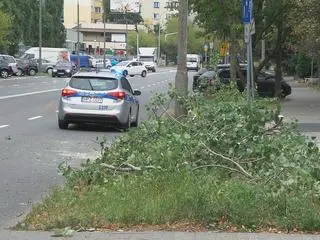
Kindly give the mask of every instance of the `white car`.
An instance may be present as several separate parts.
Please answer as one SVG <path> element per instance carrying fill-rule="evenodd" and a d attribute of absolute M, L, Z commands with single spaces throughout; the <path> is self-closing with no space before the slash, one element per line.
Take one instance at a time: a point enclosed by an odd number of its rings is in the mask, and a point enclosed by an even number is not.
<path fill-rule="evenodd" d="M 138 61 L 122 61 L 116 65 L 112 67 L 111 66 L 111 71 L 113 71 L 121 74 L 125 76 L 129 75 L 130 76 L 132 77 L 136 75 L 141 75 L 139 76 L 146 77 L 147 75 L 147 70 L 145 66 L 142 62 Z"/>
<path fill-rule="evenodd" d="M 104 66 L 104 59 L 102 58 L 96 58 L 98 59 L 94 59 L 92 62 L 92 66 L 95 68 L 103 68 Z M 111 63 L 110 59 L 106 58 L 106 67 L 109 68 L 112 66 Z"/>

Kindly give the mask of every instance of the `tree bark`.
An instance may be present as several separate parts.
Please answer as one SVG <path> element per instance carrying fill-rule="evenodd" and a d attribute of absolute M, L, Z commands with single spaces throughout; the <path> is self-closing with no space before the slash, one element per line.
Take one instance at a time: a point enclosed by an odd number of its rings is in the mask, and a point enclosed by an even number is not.
<path fill-rule="evenodd" d="M 277 50 L 275 58 L 276 65 L 275 74 L 275 82 L 274 89 L 275 95 L 276 97 L 280 97 L 281 92 L 281 88 L 282 70 L 282 65 L 281 67 L 282 59 L 282 55 L 283 51 L 282 47 L 283 43 L 283 35 L 284 29 L 283 24 L 280 20 L 277 25 L 277 37 L 276 48 Z"/>
<path fill-rule="evenodd" d="M 178 62 L 177 71 L 175 79 L 175 86 L 178 96 L 178 98 L 182 98 L 187 97 L 188 91 L 188 75 L 186 65 L 187 43 L 187 28 L 188 6 L 188 0 L 179 0 L 179 22 L 178 45 Z M 186 110 L 179 100 L 176 100 L 175 105 L 175 116 L 180 117 L 186 115 L 187 111 Z"/>

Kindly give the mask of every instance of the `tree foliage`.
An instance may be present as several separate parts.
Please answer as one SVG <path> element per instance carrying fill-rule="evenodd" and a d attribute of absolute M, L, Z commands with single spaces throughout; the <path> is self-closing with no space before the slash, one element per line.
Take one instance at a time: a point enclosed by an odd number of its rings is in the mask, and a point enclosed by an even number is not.
<path fill-rule="evenodd" d="M 4 48 L 4 47 L 7 42 L 7 37 L 9 29 L 11 22 L 9 16 L 0 10 L 0 49 Z"/>
<path fill-rule="evenodd" d="M 18 44 L 22 42 L 23 44 L 31 46 L 38 46 L 39 32 L 39 1 L 31 0 L 2 0 L 2 4 L 0 7 L 2 11 L 7 13 L 12 18 L 12 25 L 9 31 L 8 38 L 9 44 L 4 48 L 12 54 L 16 53 Z M 65 30 L 62 22 L 61 21 L 63 14 L 63 0 L 43 1 L 43 14 L 42 18 L 43 30 L 43 46 L 48 47 L 61 47 L 65 42 Z"/>

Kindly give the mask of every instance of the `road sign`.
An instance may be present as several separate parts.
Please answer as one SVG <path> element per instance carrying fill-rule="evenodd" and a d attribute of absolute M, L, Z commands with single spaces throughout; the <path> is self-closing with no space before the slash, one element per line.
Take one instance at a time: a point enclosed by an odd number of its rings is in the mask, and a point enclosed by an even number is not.
<path fill-rule="evenodd" d="M 250 23 L 251 23 L 253 16 L 253 0 L 243 0 L 243 23 L 247 24 Z"/>

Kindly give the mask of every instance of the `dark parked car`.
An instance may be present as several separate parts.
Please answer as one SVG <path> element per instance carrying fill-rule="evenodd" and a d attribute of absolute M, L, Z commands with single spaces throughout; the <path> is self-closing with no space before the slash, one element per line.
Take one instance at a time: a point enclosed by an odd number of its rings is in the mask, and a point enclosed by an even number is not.
<path fill-rule="evenodd" d="M 28 59 L 24 60 L 20 59 L 17 59 L 17 65 L 18 71 L 16 75 L 19 76 L 24 75 L 28 75 L 33 76 L 37 74 L 38 72 L 38 65 L 36 61 L 32 59 Z"/>
<path fill-rule="evenodd" d="M 193 83 L 193 87 L 194 91 L 197 90 L 202 90 L 207 87 L 211 86 L 215 86 L 215 89 L 218 89 L 220 84 L 230 84 L 230 68 L 226 66 L 219 68 L 218 72 L 212 71 L 207 71 L 201 74 Z M 258 74 L 256 85 L 259 96 L 264 97 L 274 97 L 275 95 L 274 87 L 275 83 L 275 76 L 269 73 L 263 72 Z M 291 94 L 291 86 L 286 82 L 282 78 L 281 83 L 281 97 L 284 98 Z M 239 91 L 243 92 L 246 88 L 246 84 L 241 81 L 239 76 L 237 76 L 237 86 Z M 246 80 L 246 70 L 243 66 L 239 66 L 241 67 L 241 72 Z"/>
<path fill-rule="evenodd" d="M 213 68 L 203 68 L 199 70 L 193 77 L 193 90 L 197 90 L 198 86 L 199 86 L 199 82 L 198 80 L 201 75 L 208 71 L 213 71 Z"/>
<path fill-rule="evenodd" d="M 76 71 L 76 66 L 71 62 L 57 62 L 57 63 L 54 67 L 52 73 L 52 77 L 71 77 Z"/>
<path fill-rule="evenodd" d="M 9 65 L 8 62 L 0 59 L 0 74 L 1 78 L 6 78 L 12 75 L 13 75 L 13 73 L 12 69 Z"/>

